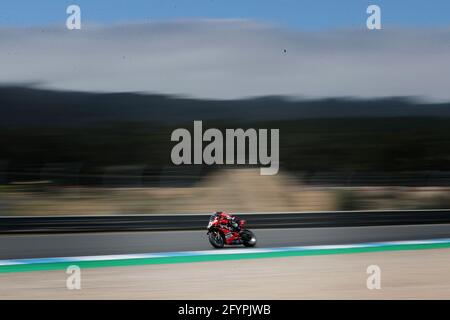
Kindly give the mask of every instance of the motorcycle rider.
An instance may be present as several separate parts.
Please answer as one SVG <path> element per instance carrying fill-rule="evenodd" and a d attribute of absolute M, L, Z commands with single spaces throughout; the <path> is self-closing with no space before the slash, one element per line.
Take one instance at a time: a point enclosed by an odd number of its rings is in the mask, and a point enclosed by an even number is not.
<path fill-rule="evenodd" d="M 214 213 L 218 218 L 219 219 L 219 223 L 229 226 L 230 226 L 231 231 L 239 232 L 240 230 L 239 220 L 234 216 L 225 212 L 222 211 L 218 211 Z"/>

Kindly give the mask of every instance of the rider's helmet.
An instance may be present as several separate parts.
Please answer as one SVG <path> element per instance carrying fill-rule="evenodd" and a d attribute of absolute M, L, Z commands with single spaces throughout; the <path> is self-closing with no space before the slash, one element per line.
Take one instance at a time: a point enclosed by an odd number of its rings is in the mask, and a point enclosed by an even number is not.
<path fill-rule="evenodd" d="M 221 219 L 228 221 L 234 220 L 234 217 L 231 215 L 223 211 L 216 211 L 215 214 L 216 217 L 220 217 L 218 218 Z"/>

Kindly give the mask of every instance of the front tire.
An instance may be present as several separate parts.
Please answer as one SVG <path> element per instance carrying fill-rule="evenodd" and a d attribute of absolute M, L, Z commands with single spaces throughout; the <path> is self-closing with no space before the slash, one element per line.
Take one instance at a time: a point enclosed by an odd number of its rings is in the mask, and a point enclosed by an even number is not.
<path fill-rule="evenodd" d="M 225 243 L 225 240 L 221 233 L 217 231 L 213 231 L 211 232 L 210 232 L 208 237 L 209 239 L 209 241 L 214 248 L 223 248 Z"/>
<path fill-rule="evenodd" d="M 252 231 L 248 230 L 243 230 L 241 234 L 241 237 L 243 241 L 243 245 L 246 247 L 253 247 L 255 246 L 257 242 L 256 237 Z"/>

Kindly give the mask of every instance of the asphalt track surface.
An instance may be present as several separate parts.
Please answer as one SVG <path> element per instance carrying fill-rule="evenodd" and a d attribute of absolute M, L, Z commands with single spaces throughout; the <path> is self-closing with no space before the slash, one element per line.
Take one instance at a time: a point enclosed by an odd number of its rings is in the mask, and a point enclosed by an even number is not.
<path fill-rule="evenodd" d="M 212 249 L 207 240 L 206 231 L 166 231 L 156 232 L 132 232 L 53 234 L 23 235 L 0 235 L 0 259 L 40 258 L 121 254 L 166 252 L 175 251 L 207 250 Z M 345 244 L 385 241 L 420 240 L 427 239 L 450 238 L 450 223 L 441 225 L 414 225 L 392 226 L 350 227 L 326 228 L 261 229 L 253 229 L 258 239 L 258 247 L 276 247 Z"/>

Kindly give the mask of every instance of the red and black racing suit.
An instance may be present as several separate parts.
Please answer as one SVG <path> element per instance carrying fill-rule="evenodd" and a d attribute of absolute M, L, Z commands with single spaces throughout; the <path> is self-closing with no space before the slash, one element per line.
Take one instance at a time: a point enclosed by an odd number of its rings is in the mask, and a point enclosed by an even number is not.
<path fill-rule="evenodd" d="M 239 222 L 237 218 L 235 216 L 228 214 L 224 212 L 217 212 L 216 214 L 219 218 L 219 223 L 229 226 L 230 226 L 231 230 L 234 231 L 239 232 L 240 230 Z"/>

